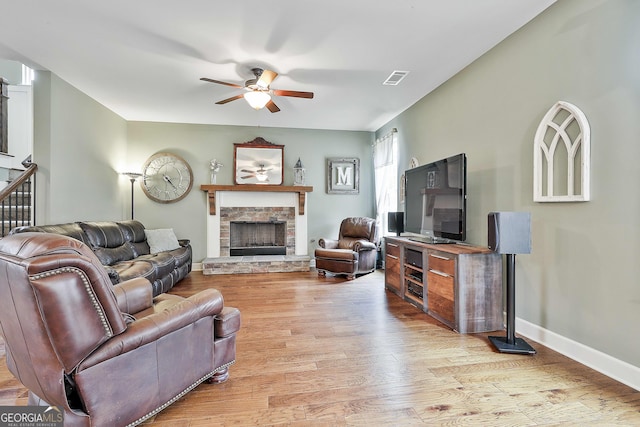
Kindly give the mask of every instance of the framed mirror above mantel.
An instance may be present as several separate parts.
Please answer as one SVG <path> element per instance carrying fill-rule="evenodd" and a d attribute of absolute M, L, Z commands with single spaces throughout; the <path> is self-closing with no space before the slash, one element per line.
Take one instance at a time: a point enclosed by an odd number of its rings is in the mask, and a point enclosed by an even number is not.
<path fill-rule="evenodd" d="M 255 184 L 235 185 L 210 185 L 201 185 L 200 189 L 208 193 L 209 209 L 209 215 L 216 215 L 216 193 L 220 191 L 271 192 L 281 192 L 298 193 L 298 211 L 300 215 L 304 215 L 305 211 L 306 198 L 306 194 L 313 191 L 313 186 L 291 186 Z"/>
<path fill-rule="evenodd" d="M 284 158 L 284 145 L 280 145 L 272 143 L 260 137 L 258 137 L 253 140 L 248 142 L 234 144 L 234 182 L 238 185 L 282 185 L 284 174 L 283 166 Z"/>

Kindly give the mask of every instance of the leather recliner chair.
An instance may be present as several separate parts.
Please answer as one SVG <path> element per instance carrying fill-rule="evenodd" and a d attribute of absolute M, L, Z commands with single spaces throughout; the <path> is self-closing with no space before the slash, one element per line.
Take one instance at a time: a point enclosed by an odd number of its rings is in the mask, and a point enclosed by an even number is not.
<path fill-rule="evenodd" d="M 207 289 L 187 298 L 166 294 L 153 298 L 150 283 L 141 277 L 113 285 L 96 256 L 84 243 L 69 237 L 47 233 L 22 233 L 0 239 L 0 332 L 5 339 L 7 367 L 29 391 L 29 405 L 54 405 L 64 409 L 64 426 L 123 426 L 136 425 L 156 414 L 204 381 L 221 382 L 227 379 L 229 366 L 235 362 L 235 338 L 240 326 L 240 313 L 236 308 L 224 307 L 222 295 L 216 289 Z"/>
<path fill-rule="evenodd" d="M 373 272 L 376 268 L 377 252 L 377 234 L 376 221 L 370 218 L 362 217 L 348 217 L 341 222 L 338 240 L 322 238 L 318 242 L 320 247 L 315 250 L 316 269 L 320 275 L 324 275 L 328 272 L 335 274 L 346 274 L 348 280 L 352 280 L 357 275 Z"/>

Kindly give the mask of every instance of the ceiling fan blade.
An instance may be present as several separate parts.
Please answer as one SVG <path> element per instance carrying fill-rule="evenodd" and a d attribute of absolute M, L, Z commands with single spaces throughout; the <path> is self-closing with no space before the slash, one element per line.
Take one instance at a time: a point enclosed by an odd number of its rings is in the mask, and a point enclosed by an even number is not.
<path fill-rule="evenodd" d="M 239 178 L 244 179 L 248 179 L 253 178 L 256 176 L 254 175 L 249 175 L 245 176 L 242 176 Z"/>
<path fill-rule="evenodd" d="M 314 96 L 313 92 L 292 91 L 288 90 L 277 90 L 275 89 L 271 91 L 274 95 L 279 96 L 297 97 L 302 98 L 307 98 L 309 99 L 314 97 Z"/>
<path fill-rule="evenodd" d="M 264 70 L 260 76 L 260 77 L 257 82 L 257 86 L 264 88 L 268 88 L 271 83 L 278 75 L 276 72 L 269 70 Z"/>
<path fill-rule="evenodd" d="M 244 95 L 242 94 L 231 97 L 217 102 L 215 103 L 221 105 L 244 97 Z"/>
<path fill-rule="evenodd" d="M 266 106 L 272 114 L 280 111 L 280 109 L 271 99 L 266 105 Z"/>
<path fill-rule="evenodd" d="M 252 174 L 256 172 L 254 171 L 253 171 L 245 169 L 242 169 L 239 171 Z"/>
<path fill-rule="evenodd" d="M 237 84 L 220 81 L 204 77 L 200 79 L 200 80 L 213 83 L 225 85 L 237 88 L 243 88 L 243 86 Z"/>

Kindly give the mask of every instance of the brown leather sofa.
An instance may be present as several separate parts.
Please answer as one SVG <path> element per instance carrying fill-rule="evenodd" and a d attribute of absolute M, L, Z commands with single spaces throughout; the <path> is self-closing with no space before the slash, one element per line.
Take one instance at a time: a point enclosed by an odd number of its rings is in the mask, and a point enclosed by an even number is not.
<path fill-rule="evenodd" d="M 377 256 L 377 228 L 375 219 L 363 217 L 348 217 L 341 222 L 338 240 L 322 238 L 318 241 L 320 248 L 315 249 L 315 262 L 319 275 L 324 275 L 328 272 L 335 274 L 346 274 L 348 280 L 352 280 L 356 275 L 369 273 L 375 271 Z"/>
<path fill-rule="evenodd" d="M 187 298 L 165 293 L 153 299 L 148 281 L 140 277 L 113 286 L 93 251 L 78 240 L 56 234 L 31 232 L 16 234 L 0 239 L 0 332 L 5 339 L 7 367 L 29 391 L 29 405 L 53 405 L 64 409 L 64 426 L 124 426 L 137 425 L 173 403 L 204 381 L 221 382 L 228 378 L 228 367 L 235 362 L 235 338 L 240 326 L 240 313 L 236 308 L 225 307 L 222 296 L 216 289 L 207 289 Z"/>
<path fill-rule="evenodd" d="M 137 220 L 128 220 L 116 222 L 78 222 L 50 225 L 17 227 L 12 230 L 10 234 L 29 232 L 40 232 L 60 234 L 74 238 L 88 245 L 93 251 L 105 268 L 113 284 L 119 283 L 137 277 L 144 277 L 152 284 L 153 296 L 166 292 L 181 280 L 188 275 L 192 267 L 192 251 L 189 240 L 179 240 L 180 247 L 172 250 L 151 254 L 149 245 L 146 238 L 144 225 Z"/>

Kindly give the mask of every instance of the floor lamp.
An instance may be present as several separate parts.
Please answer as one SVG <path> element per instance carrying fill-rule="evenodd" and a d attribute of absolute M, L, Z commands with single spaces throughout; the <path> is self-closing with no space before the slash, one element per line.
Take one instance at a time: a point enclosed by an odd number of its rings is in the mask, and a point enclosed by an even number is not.
<path fill-rule="evenodd" d="M 134 217 L 134 183 L 138 178 L 142 176 L 142 174 L 141 173 L 131 172 L 125 172 L 121 174 L 128 176 L 130 180 L 131 184 L 131 218 L 133 221 Z"/>
<path fill-rule="evenodd" d="M 497 350 L 503 353 L 528 354 L 536 354 L 535 350 L 524 340 L 515 336 L 515 258 L 516 254 L 531 254 L 530 212 L 491 212 L 488 218 L 488 247 L 499 254 L 506 254 L 507 265 L 506 270 L 507 277 L 506 296 L 506 305 L 507 317 L 505 337 L 493 336 L 488 337 Z"/>

